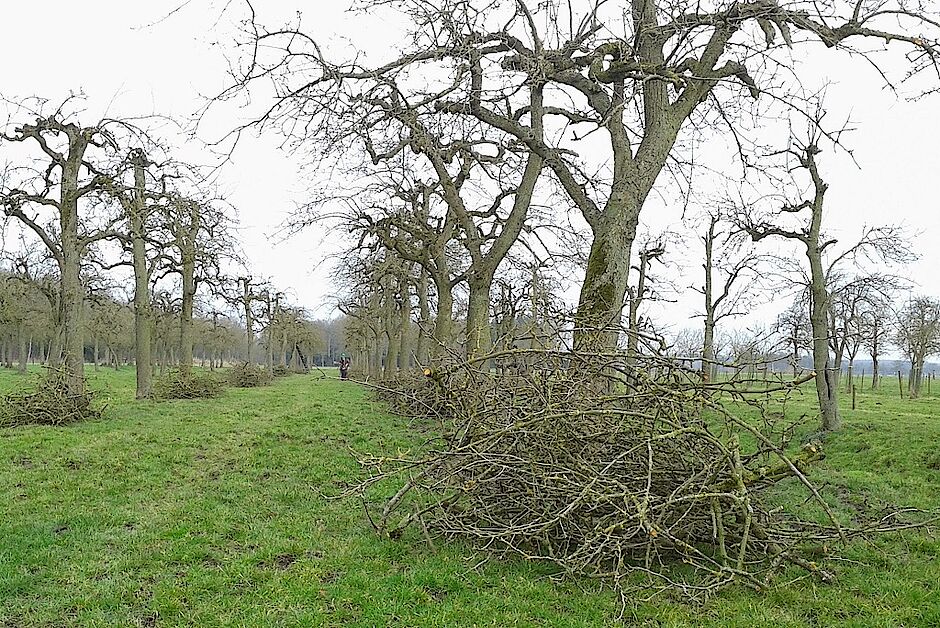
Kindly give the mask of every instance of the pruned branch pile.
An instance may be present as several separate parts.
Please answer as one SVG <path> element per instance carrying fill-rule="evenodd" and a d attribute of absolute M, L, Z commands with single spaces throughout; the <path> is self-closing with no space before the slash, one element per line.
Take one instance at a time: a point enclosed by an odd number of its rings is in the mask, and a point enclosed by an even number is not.
<path fill-rule="evenodd" d="M 262 366 L 253 363 L 243 362 L 233 366 L 229 374 L 229 382 L 232 387 L 247 388 L 256 387 L 269 385 L 273 380 L 273 376 Z"/>
<path fill-rule="evenodd" d="M 48 368 L 28 389 L 4 395 L 0 400 L 0 428 L 27 425 L 47 425 L 58 426 L 101 417 L 101 410 L 94 405 L 94 394 L 86 387 L 79 393 L 70 392 L 65 372 L 54 368 Z"/>
<path fill-rule="evenodd" d="M 224 382 L 218 377 L 211 373 L 200 374 L 194 373 L 186 375 L 179 371 L 174 370 L 156 380 L 154 387 L 154 394 L 157 399 L 195 399 L 216 397 L 224 391 Z"/>
<path fill-rule="evenodd" d="M 682 370 L 664 359 L 592 356 L 513 350 L 488 359 L 432 371 L 423 386 L 408 384 L 396 396 L 398 405 L 441 420 L 441 436 L 423 456 L 387 458 L 364 456 L 360 461 L 371 477 L 345 493 L 362 495 L 374 527 L 395 538 L 412 525 L 433 544 L 432 536 L 468 539 L 482 548 L 513 552 L 529 558 L 552 561 L 568 573 L 606 578 L 624 586 L 630 574 L 647 574 L 691 597 L 698 597 L 737 581 L 761 590 L 783 567 L 795 565 L 826 581 L 834 576 L 807 557 L 824 544 L 860 533 L 899 525 L 891 515 L 859 531 L 843 527 L 805 474 L 807 467 L 824 456 L 817 442 L 786 453 L 786 444 L 735 416 L 720 401 L 724 394 L 738 395 L 733 410 L 748 406 L 747 400 L 720 384 L 701 384 L 697 373 Z M 768 490 L 781 482 L 789 482 L 816 514 L 805 519 L 777 507 Z M 368 489 L 388 478 L 397 478 L 397 491 L 376 511 Z M 779 385 L 782 393 L 797 383 Z"/>

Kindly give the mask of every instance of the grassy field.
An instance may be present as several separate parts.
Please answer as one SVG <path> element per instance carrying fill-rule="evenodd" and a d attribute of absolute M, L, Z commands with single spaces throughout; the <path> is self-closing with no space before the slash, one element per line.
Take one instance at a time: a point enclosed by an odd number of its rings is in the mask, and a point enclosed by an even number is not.
<path fill-rule="evenodd" d="M 133 401 L 133 371 L 102 371 L 89 377 L 109 406 L 103 419 L 62 428 L 28 427 L 0 430 L 0 626 L 611 626 L 620 611 L 619 598 L 590 581 L 554 580 L 552 567 L 515 560 L 490 560 L 458 544 L 443 544 L 436 554 L 414 538 L 382 539 L 373 533 L 356 502 L 330 501 L 319 496 L 358 476 L 350 449 L 390 452 L 420 441 L 405 419 L 389 415 L 356 383 L 294 375 L 263 389 L 227 391 L 220 399 L 158 403 Z M 834 585 L 785 580 L 761 595 L 738 587 L 697 608 L 660 597 L 624 617 L 627 626 L 940 626 L 940 541 L 916 532 L 852 544 L 833 567 L 840 576 Z M 874 506 L 884 502 L 940 509 L 940 395 L 915 401 L 898 401 L 896 387 L 860 395 L 857 411 L 845 410 L 845 431 L 827 445 L 828 458 L 813 469 L 813 477 L 846 513 L 861 505 L 855 493 Z M 20 376 L 0 371 L 0 392 L 20 384 Z M 808 391 L 796 406 L 809 410 L 812 398 Z"/>

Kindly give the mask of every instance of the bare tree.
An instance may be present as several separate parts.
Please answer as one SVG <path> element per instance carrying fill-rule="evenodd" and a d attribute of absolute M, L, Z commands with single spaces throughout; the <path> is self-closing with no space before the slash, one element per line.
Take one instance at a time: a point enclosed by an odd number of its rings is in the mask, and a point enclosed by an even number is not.
<path fill-rule="evenodd" d="M 776 328 L 789 352 L 789 358 L 794 378 L 798 375 L 800 368 L 800 363 L 804 350 L 812 352 L 812 332 L 808 317 L 808 302 L 804 294 L 794 300 L 792 304 L 777 317 Z"/>
<path fill-rule="evenodd" d="M 13 217 L 38 236 L 58 265 L 60 284 L 59 304 L 62 325 L 64 364 L 69 390 L 75 392 L 83 390 L 84 348 L 82 317 L 84 296 L 80 274 L 83 258 L 91 246 L 104 239 L 116 237 L 111 218 L 101 206 L 100 194 L 109 178 L 100 165 L 117 154 L 119 147 L 113 127 L 127 129 L 122 122 L 106 119 L 85 127 L 62 111 L 67 104 L 48 115 L 36 114 L 33 122 L 15 125 L 0 136 L 1 141 L 20 144 L 38 150 L 37 156 L 8 175 L 0 192 L 0 205 L 7 216 Z"/>
<path fill-rule="evenodd" d="M 217 200 L 210 197 L 198 198 L 175 191 L 165 192 L 167 201 L 161 208 L 161 226 L 166 234 L 164 259 L 166 272 L 179 274 L 181 282 L 180 328 L 179 343 L 179 366 L 182 376 L 188 376 L 192 373 L 194 337 L 193 326 L 195 301 L 198 288 L 203 283 L 221 284 L 221 265 L 226 257 L 232 256 L 234 246 L 229 231 L 229 222 L 224 210 L 216 206 Z M 264 295 L 255 295 L 256 299 L 265 300 Z"/>
<path fill-rule="evenodd" d="M 822 427 L 823 431 L 836 431 L 842 426 L 838 405 L 838 385 L 840 364 L 834 362 L 830 355 L 830 349 L 834 342 L 832 311 L 833 305 L 832 292 L 837 280 L 843 275 L 843 266 L 849 262 L 857 264 L 863 259 L 892 263 L 908 263 L 913 257 L 901 230 L 890 226 L 864 228 L 861 238 L 851 246 L 840 250 L 836 248 L 838 241 L 823 232 L 824 201 L 828 186 L 823 179 L 818 168 L 816 157 L 820 152 L 819 143 L 821 136 L 818 125 L 810 128 L 808 141 L 802 145 L 794 140 L 793 146 L 779 153 L 796 161 L 797 168 L 806 172 L 810 178 L 812 197 L 796 202 L 787 202 L 769 218 L 756 218 L 752 213 L 742 212 L 737 220 L 755 242 L 772 236 L 800 243 L 806 257 L 808 272 L 803 271 L 802 283 L 808 294 L 809 318 L 812 334 L 812 352 Z M 796 221 L 799 226 L 791 227 L 783 226 L 789 221 Z M 841 360 L 841 350 L 836 353 L 836 360 Z"/>
<path fill-rule="evenodd" d="M 890 342 L 890 334 L 892 330 L 891 307 L 888 300 L 876 296 L 863 303 L 860 315 L 859 326 L 863 346 L 870 356 L 872 361 L 872 372 L 871 389 L 878 389 L 880 381 L 880 371 L 879 358 Z"/>
<path fill-rule="evenodd" d="M 724 319 L 743 315 L 748 312 L 760 284 L 757 274 L 760 258 L 748 248 L 740 234 L 740 230 L 734 227 L 733 223 L 724 221 L 718 212 L 707 215 L 707 224 L 700 238 L 704 246 L 704 258 L 702 266 L 704 271 L 704 281 L 702 286 L 692 288 L 704 297 L 704 308 L 701 314 L 704 326 L 701 353 L 702 361 L 701 366 L 703 381 L 713 380 L 716 366 L 715 361 L 716 356 L 714 344 L 716 326 Z"/>
<path fill-rule="evenodd" d="M 154 329 L 154 318 L 151 299 L 150 285 L 154 267 L 161 253 L 148 254 L 148 245 L 154 242 L 151 233 L 152 224 L 150 219 L 155 202 L 153 195 L 147 190 L 147 170 L 151 163 L 142 149 L 136 148 L 130 151 L 126 163 L 132 168 L 133 185 L 122 185 L 122 172 L 102 182 L 103 188 L 107 194 L 118 201 L 123 208 L 126 219 L 126 230 L 119 235 L 121 240 L 130 253 L 130 262 L 134 276 L 134 305 L 136 398 L 141 399 L 149 398 L 152 393 L 152 349 Z M 122 260 L 110 266 L 115 267 L 128 262 Z"/>
<path fill-rule="evenodd" d="M 635 267 L 637 274 L 637 285 L 628 287 L 629 303 L 629 312 L 627 338 L 627 352 L 631 359 L 638 354 L 640 341 L 645 326 L 639 314 L 642 303 L 653 296 L 652 280 L 650 272 L 652 262 L 663 257 L 666 253 L 665 238 L 651 238 L 644 245 L 638 255 L 638 263 Z"/>
<path fill-rule="evenodd" d="M 940 301 L 927 297 L 915 297 L 909 301 L 899 313 L 895 333 L 895 343 L 907 356 L 910 362 L 910 385 L 909 394 L 912 399 L 919 397 L 926 357 L 940 353 Z"/>
<path fill-rule="evenodd" d="M 906 283 L 900 278 L 882 273 L 865 274 L 857 271 L 847 276 L 837 272 L 831 273 L 828 279 L 831 302 L 829 313 L 830 345 L 834 358 L 834 368 L 841 373 L 844 356 L 848 358 L 847 370 L 850 377 L 847 390 L 850 390 L 855 357 L 865 342 L 866 332 L 878 334 L 878 322 L 874 322 L 874 328 L 871 327 L 872 306 L 883 306 L 889 301 L 891 294 Z M 873 366 L 877 368 L 877 340 L 873 357 Z M 899 241 L 893 245 L 906 250 L 906 243 Z"/>
<path fill-rule="evenodd" d="M 764 92 L 785 106 L 800 107 L 790 81 L 775 80 L 784 72 L 798 81 L 803 71 L 777 43 L 779 37 L 787 47 L 814 54 L 816 43 L 846 51 L 875 65 L 880 59 L 874 48 L 851 46 L 855 41 L 894 42 L 907 48 L 906 78 L 936 67 L 935 37 L 940 25 L 930 11 L 896 0 L 873 5 L 844 1 L 791 5 L 771 1 L 726 3 L 707 8 L 691 1 L 631 0 L 626 8 L 599 0 L 583 2 L 467 1 L 433 4 L 420 0 L 366 0 L 360 8 L 396 8 L 411 20 L 408 50 L 380 65 L 365 68 L 358 59 L 339 64 L 324 58 L 325 47 L 297 24 L 269 29 L 258 23 L 253 7 L 246 27 L 248 56 L 233 85 L 215 101 L 222 101 L 257 82 L 275 82 L 276 101 L 255 122 L 299 131 L 292 136 L 300 143 L 311 137 L 337 145 L 362 131 L 363 124 L 342 124 L 344 112 L 367 105 L 379 116 L 367 128 L 388 130 L 391 118 L 401 125 L 387 134 L 392 144 L 369 148 L 373 159 L 383 159 L 406 146 L 423 153 L 441 170 L 440 150 L 459 145 L 436 131 L 445 127 L 430 115 L 464 116 L 510 137 L 537 157 L 525 158 L 527 174 L 517 188 L 515 205 L 525 205 L 526 189 L 544 163 L 591 227 L 593 240 L 579 299 L 575 345 L 616 344 L 617 335 L 603 330 L 619 328 L 627 290 L 630 259 L 641 211 L 663 170 L 678 160 L 681 145 L 712 137 L 719 127 L 728 125 L 741 148 L 748 143 L 747 132 L 734 122 L 746 113 L 745 93 L 755 100 Z M 576 142 L 599 129 L 609 168 L 587 169 Z M 485 310 L 480 287 L 473 289 L 472 313 Z M 481 267 L 469 278 L 482 287 L 490 271 Z M 543 132 L 543 118 L 560 121 L 549 135 Z M 406 97 L 406 84 L 424 87 Z M 450 189 L 447 201 L 459 207 L 458 199 Z"/>

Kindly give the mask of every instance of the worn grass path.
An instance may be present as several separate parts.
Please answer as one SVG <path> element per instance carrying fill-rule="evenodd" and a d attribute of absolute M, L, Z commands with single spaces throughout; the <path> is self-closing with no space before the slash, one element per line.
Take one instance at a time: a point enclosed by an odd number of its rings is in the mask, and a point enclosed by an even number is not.
<path fill-rule="evenodd" d="M 215 400 L 158 403 L 133 401 L 133 371 L 93 373 L 92 384 L 110 404 L 103 420 L 62 428 L 30 427 L 0 430 L 0 626 L 609 626 L 619 613 L 619 599 L 591 582 L 552 579 L 552 567 L 518 560 L 489 561 L 458 544 L 443 544 L 436 555 L 416 539 L 382 540 L 373 533 L 357 503 L 324 500 L 320 495 L 358 476 L 349 449 L 391 452 L 421 442 L 405 419 L 388 415 L 355 383 L 291 376 L 259 390 L 230 390 Z M 737 588 L 699 608 L 662 599 L 641 606 L 624 623 L 657 626 L 940 626 L 940 542 L 918 533 L 852 545 L 838 565 L 839 584 L 826 586 L 804 580 L 760 594 Z M 836 500 L 848 490 L 864 492 L 868 499 L 940 508 L 940 399 L 898 402 L 887 395 L 861 397 L 859 411 L 846 413 L 846 431 L 829 448 L 829 457 L 814 473 Z M 14 373 L 0 371 L 0 392 L 22 382 Z"/>

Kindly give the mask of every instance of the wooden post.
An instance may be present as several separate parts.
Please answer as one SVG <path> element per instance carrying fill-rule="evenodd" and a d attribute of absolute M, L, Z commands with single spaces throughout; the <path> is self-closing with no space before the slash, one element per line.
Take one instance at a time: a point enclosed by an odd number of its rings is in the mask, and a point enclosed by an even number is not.
<path fill-rule="evenodd" d="M 854 384 L 851 389 L 852 399 L 852 410 L 856 410 L 856 387 Z"/>
<path fill-rule="evenodd" d="M 899 390 L 900 398 L 903 399 L 903 386 L 901 372 L 900 370 L 897 371 L 899 386 Z"/>

